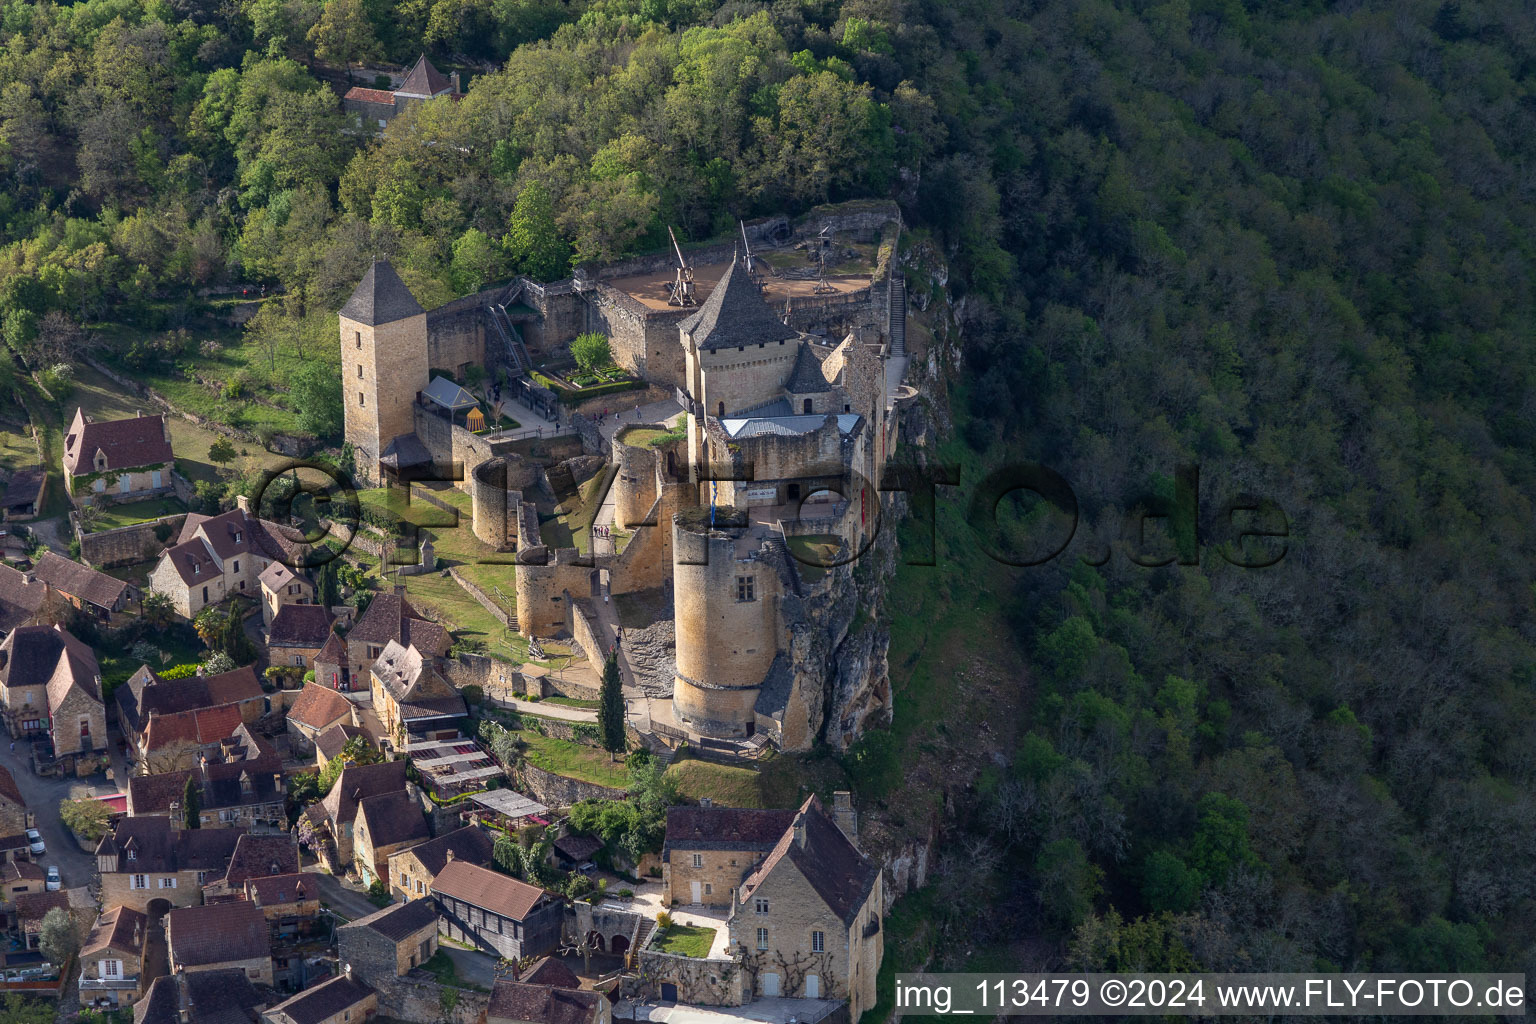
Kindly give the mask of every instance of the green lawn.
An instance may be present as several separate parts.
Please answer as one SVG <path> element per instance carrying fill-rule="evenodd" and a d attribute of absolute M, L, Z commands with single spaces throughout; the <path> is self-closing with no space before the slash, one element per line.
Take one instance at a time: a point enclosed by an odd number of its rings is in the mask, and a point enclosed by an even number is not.
<path fill-rule="evenodd" d="M 665 774 L 677 783 L 679 794 L 686 799 L 696 801 L 707 797 L 720 806 L 759 808 L 767 806 L 764 800 L 759 772 L 752 768 L 731 766 L 696 760 L 680 760 L 669 766 Z"/>
<path fill-rule="evenodd" d="M 541 532 L 544 542 L 554 547 L 574 546 L 584 554 L 591 550 L 590 541 L 591 528 L 610 484 L 617 471 L 617 467 L 610 465 L 580 486 L 577 494 L 571 495 L 559 506 L 557 519 L 541 524 Z"/>
<path fill-rule="evenodd" d="M 0 424 L 0 466 L 12 471 L 37 465 L 39 461 L 38 450 L 32 439 L 25 423 L 19 424 L 7 421 Z M 18 414 L 23 410 L 17 409 Z"/>
<path fill-rule="evenodd" d="M 580 709 L 598 709 L 602 703 L 597 700 L 589 700 L 556 695 L 542 698 L 543 703 L 553 704 Z"/>
<path fill-rule="evenodd" d="M 808 582 L 820 579 L 830 566 L 838 564 L 841 539 L 832 535 L 802 535 L 787 537 L 787 544 L 799 568 L 802 578 Z"/>
<path fill-rule="evenodd" d="M 716 931 L 709 927 L 675 924 L 658 935 L 652 947 L 661 952 L 703 959 L 708 957 Z"/>
<path fill-rule="evenodd" d="M 651 447 L 657 439 L 670 439 L 676 435 L 670 431 L 649 427 L 627 427 L 618 435 L 619 439 L 623 444 L 633 447 L 642 448 Z"/>
<path fill-rule="evenodd" d="M 525 729 L 518 737 L 527 743 L 525 755 L 532 764 L 547 771 L 586 782 L 621 789 L 628 785 L 628 773 L 622 760 L 614 761 L 608 752 L 574 742 L 547 736 Z"/>
<path fill-rule="evenodd" d="M 185 513 L 187 508 L 173 496 L 163 497 L 107 506 L 103 509 L 92 532 L 100 532 L 149 521 L 166 516 Z"/>
<path fill-rule="evenodd" d="M 179 665 L 197 663 L 205 658 L 208 652 L 188 628 L 182 629 L 171 629 L 157 635 L 150 641 L 162 655 L 148 663 L 152 670 L 159 671 Z M 114 650 L 99 646 L 96 650 L 101 674 L 104 700 L 110 700 L 113 689 L 124 682 L 145 663 L 133 657 L 129 651 Z"/>

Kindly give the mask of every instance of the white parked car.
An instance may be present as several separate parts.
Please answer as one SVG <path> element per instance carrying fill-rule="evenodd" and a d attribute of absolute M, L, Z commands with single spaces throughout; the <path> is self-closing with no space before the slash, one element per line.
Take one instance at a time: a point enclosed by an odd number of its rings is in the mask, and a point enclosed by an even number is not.
<path fill-rule="evenodd" d="M 61 878 L 58 866 L 48 866 L 46 874 L 46 891 L 57 891 L 61 889 Z"/>
<path fill-rule="evenodd" d="M 46 853 L 46 848 L 43 838 L 37 829 L 34 828 L 26 830 L 25 834 L 30 844 L 30 852 L 35 855 L 40 855 Z"/>

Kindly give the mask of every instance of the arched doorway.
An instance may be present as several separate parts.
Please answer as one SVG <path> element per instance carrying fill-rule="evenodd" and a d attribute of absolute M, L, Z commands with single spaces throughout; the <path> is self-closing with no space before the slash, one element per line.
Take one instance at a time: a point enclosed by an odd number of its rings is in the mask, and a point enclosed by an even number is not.
<path fill-rule="evenodd" d="M 723 418 L 725 415 L 725 405 L 723 401 L 719 401 L 718 404 L 718 411 L 717 416 Z"/>
<path fill-rule="evenodd" d="M 169 912 L 172 908 L 171 902 L 165 898 L 156 898 L 150 900 L 146 906 L 146 910 L 149 917 L 153 918 L 161 916 Z"/>
<path fill-rule="evenodd" d="M 610 951 L 616 955 L 623 955 L 627 954 L 630 944 L 628 937 L 624 935 L 615 935 L 612 939 L 609 945 Z"/>
<path fill-rule="evenodd" d="M 660 987 L 661 991 L 661 1000 L 665 1002 L 676 1002 L 678 993 L 676 984 L 671 982 L 663 982 Z"/>

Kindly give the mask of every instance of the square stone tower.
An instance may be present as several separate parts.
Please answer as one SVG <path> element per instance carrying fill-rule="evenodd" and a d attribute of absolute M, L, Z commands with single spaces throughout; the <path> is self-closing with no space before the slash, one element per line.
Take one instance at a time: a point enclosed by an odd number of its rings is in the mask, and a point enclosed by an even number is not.
<path fill-rule="evenodd" d="M 428 385 L 427 329 L 425 312 L 387 260 L 375 260 L 339 314 L 345 432 L 345 439 L 354 445 L 359 483 L 373 485 L 380 480 L 379 458 L 385 447 L 397 436 L 414 432 L 413 405 L 417 392 Z"/>

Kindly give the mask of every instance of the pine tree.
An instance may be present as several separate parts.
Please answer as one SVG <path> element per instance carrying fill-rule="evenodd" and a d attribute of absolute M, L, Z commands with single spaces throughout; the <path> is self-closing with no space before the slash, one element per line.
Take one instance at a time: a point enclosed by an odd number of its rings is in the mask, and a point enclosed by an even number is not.
<path fill-rule="evenodd" d="M 201 793 L 196 774 L 189 774 L 184 786 L 182 798 L 182 804 L 184 811 L 184 827 L 188 829 L 195 829 L 200 828 L 201 816 Z"/>
<path fill-rule="evenodd" d="M 604 667 L 598 714 L 598 723 L 602 747 L 614 756 L 626 750 L 625 719 L 625 707 L 619 670 L 616 655 L 610 653 Z"/>

